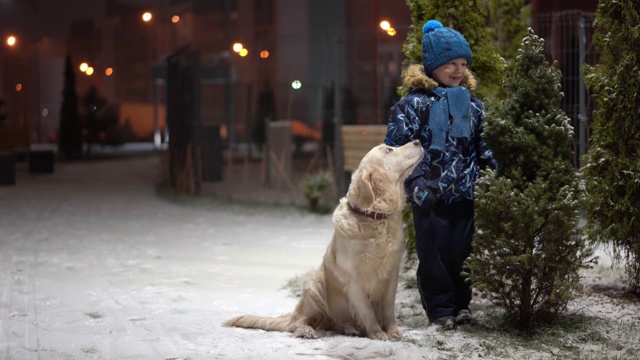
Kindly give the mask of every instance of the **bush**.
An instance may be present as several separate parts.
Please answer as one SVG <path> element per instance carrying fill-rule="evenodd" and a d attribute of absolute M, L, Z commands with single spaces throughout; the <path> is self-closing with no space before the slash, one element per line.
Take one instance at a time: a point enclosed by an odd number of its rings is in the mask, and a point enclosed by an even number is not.
<path fill-rule="evenodd" d="M 318 213 L 328 213 L 331 209 L 329 205 L 325 203 L 324 199 L 326 198 L 325 193 L 327 189 L 333 184 L 333 178 L 330 172 L 326 170 L 321 170 L 304 178 L 301 183 L 301 187 L 305 196 L 309 203 L 309 207 L 310 211 Z"/>

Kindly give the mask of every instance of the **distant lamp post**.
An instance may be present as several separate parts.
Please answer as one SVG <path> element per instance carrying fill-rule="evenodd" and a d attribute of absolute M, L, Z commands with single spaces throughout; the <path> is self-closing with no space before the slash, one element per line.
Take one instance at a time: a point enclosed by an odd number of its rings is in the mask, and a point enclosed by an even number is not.
<path fill-rule="evenodd" d="M 87 63 L 86 62 L 82 62 L 84 63 L 81 63 L 79 67 L 80 71 L 84 73 L 85 72 L 86 72 L 89 67 Z"/>
<path fill-rule="evenodd" d="M 288 119 L 292 119 L 292 111 L 295 93 L 295 91 L 300 89 L 302 86 L 302 82 L 298 80 L 294 80 L 293 82 L 292 80 L 291 86 L 292 90 L 289 91 L 289 96 L 287 110 Z"/>
<path fill-rule="evenodd" d="M 265 59 L 269 57 L 270 55 L 269 51 L 265 50 L 262 50 L 260 53 L 260 58 Z"/>
<path fill-rule="evenodd" d="M 240 53 L 244 47 L 242 43 L 236 42 L 238 43 L 234 43 L 232 47 L 233 51 L 237 53 Z"/>
<path fill-rule="evenodd" d="M 177 23 L 180 21 L 180 16 L 176 15 L 173 15 L 171 19 L 172 23 L 176 24 Z"/>
<path fill-rule="evenodd" d="M 107 76 L 111 76 L 113 73 L 113 68 L 109 67 L 105 69 L 105 75 Z"/>
<path fill-rule="evenodd" d="M 94 68 L 92 67 L 88 67 L 85 72 L 86 75 L 91 76 L 94 72 Z"/>
<path fill-rule="evenodd" d="M 152 17 L 152 14 L 149 12 L 144 12 L 142 16 L 142 20 L 146 22 L 147 22 L 151 21 Z"/>

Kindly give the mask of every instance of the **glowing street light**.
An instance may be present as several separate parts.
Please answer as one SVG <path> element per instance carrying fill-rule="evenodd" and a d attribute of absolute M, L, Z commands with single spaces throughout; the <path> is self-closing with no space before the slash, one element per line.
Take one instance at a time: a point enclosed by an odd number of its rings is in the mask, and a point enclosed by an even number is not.
<path fill-rule="evenodd" d="M 244 48 L 242 49 L 237 53 L 242 57 L 244 57 L 248 55 L 248 50 L 246 48 Z"/>
<path fill-rule="evenodd" d="M 94 68 L 92 67 L 88 67 L 85 72 L 87 74 L 85 75 L 91 76 L 94 72 Z"/>
<path fill-rule="evenodd" d="M 242 43 L 241 43 L 238 42 L 233 44 L 232 48 L 234 52 L 239 53 L 244 47 Z"/>
<path fill-rule="evenodd" d="M 174 23 L 174 24 L 179 22 L 180 20 L 180 16 L 176 15 L 173 15 L 171 19 L 172 23 Z"/>
<path fill-rule="evenodd" d="M 387 34 L 390 36 L 395 36 L 397 33 L 395 29 L 394 28 L 390 28 L 387 30 Z"/>
<path fill-rule="evenodd" d="M 146 22 L 149 22 L 152 18 L 152 14 L 149 12 L 144 12 L 142 16 L 142 20 Z"/>
<path fill-rule="evenodd" d="M 389 21 L 386 20 L 382 20 L 379 25 L 382 30 L 387 31 L 391 28 L 391 25 Z"/>
<path fill-rule="evenodd" d="M 81 72 L 86 72 L 89 66 L 88 65 L 86 62 L 84 62 L 80 64 L 79 68 Z"/>
<path fill-rule="evenodd" d="M 17 42 L 17 40 L 15 36 L 11 35 L 9 36 L 8 36 L 6 40 L 6 44 L 9 46 L 14 46 Z"/>
<path fill-rule="evenodd" d="M 265 59 L 269 57 L 270 55 L 269 51 L 265 50 L 262 50 L 260 53 L 260 58 Z"/>
<path fill-rule="evenodd" d="M 107 76 L 111 76 L 113 73 L 113 68 L 109 67 L 105 69 L 105 73 Z"/>
<path fill-rule="evenodd" d="M 296 90 L 300 89 L 302 85 L 301 81 L 297 80 L 294 80 L 291 84 L 292 88 Z"/>

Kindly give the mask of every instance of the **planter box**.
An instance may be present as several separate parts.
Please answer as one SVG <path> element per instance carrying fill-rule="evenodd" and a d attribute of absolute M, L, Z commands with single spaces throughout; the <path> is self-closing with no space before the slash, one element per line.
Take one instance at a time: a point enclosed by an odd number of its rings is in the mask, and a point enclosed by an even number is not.
<path fill-rule="evenodd" d="M 53 150 L 43 149 L 32 149 L 29 153 L 29 171 L 32 173 L 54 173 L 54 162 L 55 158 Z"/>
<path fill-rule="evenodd" d="M 16 180 L 15 167 L 15 155 L 10 152 L 0 152 L 0 186 L 5 185 L 15 185 Z"/>

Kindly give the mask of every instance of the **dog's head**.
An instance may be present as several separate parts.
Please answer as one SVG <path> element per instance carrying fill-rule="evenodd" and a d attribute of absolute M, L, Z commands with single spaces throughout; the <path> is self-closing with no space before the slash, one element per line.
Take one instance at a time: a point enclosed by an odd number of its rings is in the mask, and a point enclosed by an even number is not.
<path fill-rule="evenodd" d="M 351 205 L 367 210 L 388 213 L 399 210 L 404 206 L 405 197 L 403 183 L 423 157 L 423 150 L 419 141 L 415 140 L 400 147 L 393 147 L 382 144 L 373 148 L 364 156 L 359 165 L 352 175 L 349 189 L 346 196 Z"/>

